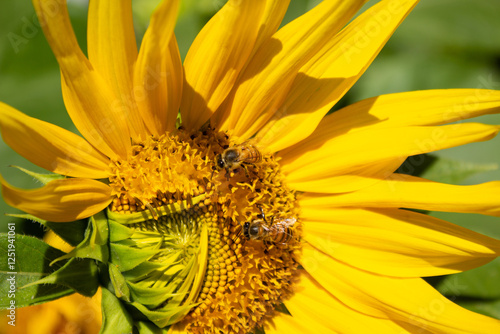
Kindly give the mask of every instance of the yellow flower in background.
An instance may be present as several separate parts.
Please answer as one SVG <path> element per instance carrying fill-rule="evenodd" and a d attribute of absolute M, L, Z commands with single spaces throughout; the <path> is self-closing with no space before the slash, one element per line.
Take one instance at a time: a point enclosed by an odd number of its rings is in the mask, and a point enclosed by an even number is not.
<path fill-rule="evenodd" d="M 109 226 L 111 257 L 109 264 L 115 294 L 128 309 L 135 309 L 160 328 L 175 324 L 169 331 L 244 333 L 263 327 L 266 333 L 342 332 L 351 333 L 494 333 L 500 331 L 500 321 L 465 310 L 442 296 L 420 278 L 455 273 L 485 264 L 500 255 L 500 242 L 441 220 L 401 208 L 500 215 L 500 182 L 469 186 L 454 186 L 394 173 L 406 157 L 493 138 L 500 127 L 474 123 L 445 124 L 500 111 L 500 92 L 485 90 L 435 90 L 385 95 L 365 100 L 324 116 L 359 78 L 418 0 L 383 0 L 353 19 L 365 1 L 324 0 L 315 8 L 278 30 L 289 1 L 231 0 L 209 21 L 194 41 L 182 66 L 173 30 L 179 1 L 163 1 L 154 13 L 138 51 L 134 34 L 130 1 L 90 1 L 88 25 L 88 57 L 82 53 L 74 36 L 64 0 L 33 0 L 37 15 L 61 68 L 63 96 L 68 113 L 84 138 L 51 124 L 31 118 L 6 105 L 0 104 L 0 129 L 5 142 L 30 161 L 54 173 L 66 176 L 33 190 L 16 189 L 1 178 L 3 198 L 10 205 L 47 221 L 66 222 L 97 215 L 104 210 Z"/>

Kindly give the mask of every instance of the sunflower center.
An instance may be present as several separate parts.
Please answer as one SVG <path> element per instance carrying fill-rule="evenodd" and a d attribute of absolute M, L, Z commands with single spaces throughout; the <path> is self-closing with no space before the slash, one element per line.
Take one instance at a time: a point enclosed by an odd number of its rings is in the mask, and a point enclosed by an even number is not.
<path fill-rule="evenodd" d="M 247 333 L 262 325 L 266 318 L 272 317 L 275 309 L 291 292 L 291 285 L 298 265 L 301 226 L 295 201 L 295 193 L 286 186 L 278 164 L 272 155 L 262 154 L 258 147 L 249 142 L 237 145 L 224 133 L 208 129 L 202 132 L 190 133 L 183 130 L 156 138 L 151 138 L 134 146 L 132 156 L 126 161 L 115 161 L 114 176 L 109 179 L 115 198 L 110 209 L 110 217 L 130 230 L 126 243 L 139 249 L 150 248 L 151 253 L 144 262 L 121 272 L 129 285 L 135 288 L 156 288 L 168 291 L 161 300 L 144 304 L 136 292 L 127 300 L 161 328 L 181 320 L 187 331 L 196 333 L 225 332 Z M 172 315 L 169 321 L 155 319 L 165 312 Z"/>

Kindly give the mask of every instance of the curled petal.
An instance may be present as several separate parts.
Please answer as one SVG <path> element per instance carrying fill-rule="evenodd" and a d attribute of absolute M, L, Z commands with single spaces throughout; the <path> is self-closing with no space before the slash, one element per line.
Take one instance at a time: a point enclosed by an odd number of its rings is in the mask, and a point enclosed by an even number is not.
<path fill-rule="evenodd" d="M 7 204 L 42 219 L 55 222 L 68 222 L 89 217 L 102 210 L 110 204 L 111 200 L 111 190 L 108 186 L 101 182 L 89 179 L 71 178 L 52 181 L 40 188 L 29 190 L 25 190 L 14 187 L 9 184 L 0 175 L 0 180 L 2 187 L 2 194 Z"/>

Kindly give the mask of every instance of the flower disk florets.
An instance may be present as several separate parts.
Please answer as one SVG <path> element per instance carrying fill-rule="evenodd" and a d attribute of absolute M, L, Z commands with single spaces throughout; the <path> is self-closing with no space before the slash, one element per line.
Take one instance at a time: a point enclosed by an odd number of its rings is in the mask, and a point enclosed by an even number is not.
<path fill-rule="evenodd" d="M 114 161 L 114 176 L 109 179 L 115 198 L 111 208 L 111 216 L 132 231 L 127 244 L 134 243 L 139 250 L 143 244 L 154 250 L 146 261 L 121 273 L 133 287 L 160 288 L 167 292 L 160 304 L 140 305 L 131 294 L 129 302 L 160 327 L 180 322 L 188 332 L 201 333 L 219 332 L 248 333 L 261 325 L 290 294 L 298 265 L 301 225 L 295 200 L 295 193 L 286 186 L 278 164 L 272 155 L 263 154 L 257 146 L 249 142 L 237 145 L 227 134 L 209 129 L 190 134 L 181 129 L 174 134 L 167 134 L 159 138 L 150 138 L 134 146 L 129 161 Z M 242 154 L 235 165 L 221 166 L 216 162 L 227 155 Z M 250 221 L 254 229 L 250 239 L 245 229 Z M 169 321 L 157 319 L 163 314 L 173 315 Z M 154 243 L 147 243 L 154 233 Z"/>

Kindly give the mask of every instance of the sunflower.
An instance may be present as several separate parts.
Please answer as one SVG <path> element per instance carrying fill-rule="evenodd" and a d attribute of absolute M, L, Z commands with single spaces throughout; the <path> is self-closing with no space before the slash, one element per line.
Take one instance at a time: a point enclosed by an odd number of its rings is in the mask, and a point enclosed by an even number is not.
<path fill-rule="evenodd" d="M 63 98 L 69 114 L 82 137 L 51 124 L 29 117 L 6 105 L 0 104 L 0 128 L 5 142 L 28 160 L 60 176 L 31 191 L 14 187 L 1 178 L 3 197 L 8 204 L 41 219 L 60 223 L 90 218 L 93 245 L 108 247 L 109 255 L 94 256 L 108 271 L 108 284 L 103 284 L 103 299 L 116 298 L 114 311 L 103 304 L 105 330 L 114 331 L 105 315 L 122 310 L 121 322 L 146 333 L 161 328 L 170 332 L 210 333 L 289 332 L 404 333 L 499 333 L 500 321 L 461 308 L 438 293 L 421 278 L 456 273 L 485 264 L 500 255 L 499 241 L 409 209 L 478 213 L 495 216 L 500 215 L 500 182 L 466 186 L 443 184 L 394 172 L 409 156 L 494 138 L 500 127 L 475 123 L 444 124 L 499 111 L 500 93 L 492 90 L 435 90 L 385 95 L 367 99 L 324 116 L 359 78 L 400 23 L 416 5 L 416 0 L 382 0 L 354 18 L 366 1 L 327 0 L 278 30 L 289 0 L 228 1 L 206 25 L 194 41 L 182 65 L 173 32 L 179 1 L 164 1 L 156 8 L 138 51 L 134 34 L 130 1 L 90 1 L 88 21 L 88 57 L 82 53 L 74 35 L 64 0 L 33 0 L 38 17 L 61 69 Z"/>

